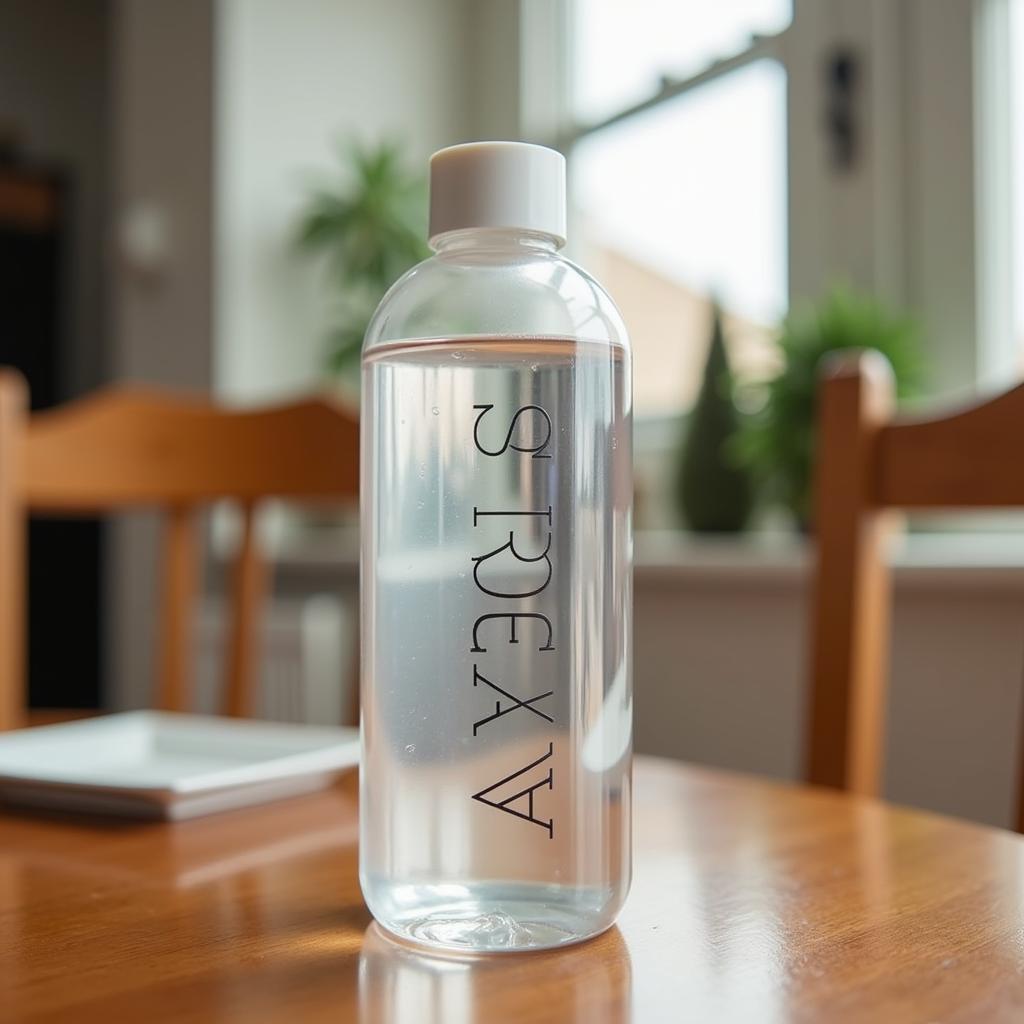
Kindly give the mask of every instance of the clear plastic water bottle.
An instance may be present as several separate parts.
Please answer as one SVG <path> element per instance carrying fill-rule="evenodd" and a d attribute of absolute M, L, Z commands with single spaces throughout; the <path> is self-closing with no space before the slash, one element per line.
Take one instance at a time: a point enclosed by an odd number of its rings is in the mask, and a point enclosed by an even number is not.
<path fill-rule="evenodd" d="M 621 317 L 600 284 L 558 253 L 565 240 L 565 164 L 561 154 L 539 146 L 495 141 L 451 147 L 431 158 L 431 245 L 436 254 L 406 274 L 385 296 L 368 330 L 363 354 L 361 886 L 371 912 L 386 929 L 410 940 L 464 951 L 527 950 L 577 942 L 611 926 L 629 889 L 630 867 L 632 465 L 630 353 Z"/>

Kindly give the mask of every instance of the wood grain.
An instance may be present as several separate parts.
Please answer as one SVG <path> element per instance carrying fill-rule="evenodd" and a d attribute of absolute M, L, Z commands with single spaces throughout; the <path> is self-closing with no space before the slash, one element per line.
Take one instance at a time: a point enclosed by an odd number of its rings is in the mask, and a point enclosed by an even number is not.
<path fill-rule="evenodd" d="M 902 417 L 888 424 L 878 434 L 873 499 L 879 503 L 908 509 L 1024 507 L 1024 466 L 1021 462 L 1021 425 L 1024 421 L 1024 383 L 989 400 L 928 417 Z"/>
<path fill-rule="evenodd" d="M 1024 1020 L 1024 840 L 1013 834 L 905 810 L 831 790 L 794 787 L 639 758 L 636 775 L 636 855 L 633 888 L 617 927 L 589 943 L 554 953 L 474 958 L 435 957 L 392 942 L 371 923 L 358 892 L 355 778 L 319 795 L 175 825 L 95 822 L 25 813 L 0 815 L 0 1016 L 6 1023 L 76 1021 L 270 1022 L 580 1022 L 771 1021 L 999 1023 Z"/>
<path fill-rule="evenodd" d="M 135 505 L 208 502 L 220 499 L 253 500 L 272 496 L 331 499 L 358 494 L 359 444 L 358 422 L 352 413 L 325 399 L 313 399 L 262 410 L 230 410 L 203 399 L 178 396 L 147 388 L 122 386 L 33 416 L 22 467 L 21 486 L 28 502 L 39 511 L 91 512 Z"/>

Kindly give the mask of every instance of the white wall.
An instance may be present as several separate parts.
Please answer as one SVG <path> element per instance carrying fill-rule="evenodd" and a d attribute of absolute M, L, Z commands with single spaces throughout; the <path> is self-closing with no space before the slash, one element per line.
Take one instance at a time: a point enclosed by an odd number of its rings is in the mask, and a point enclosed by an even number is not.
<path fill-rule="evenodd" d="M 347 139 L 395 139 L 405 143 L 411 162 L 422 167 L 432 149 L 470 137 L 473 114 L 473 63 L 467 51 L 474 24 L 466 0 L 378 0 L 372 4 L 333 0 L 219 0 L 217 29 L 216 264 L 218 305 L 216 322 L 215 387 L 225 396 L 247 400 L 306 388 L 318 375 L 329 318 L 328 290 L 319 267 L 294 250 L 295 223 L 311 182 L 336 171 L 338 146 Z"/>
<path fill-rule="evenodd" d="M 805 552 L 798 548 L 760 551 L 754 543 L 687 545 L 675 536 L 641 536 L 635 588 L 635 744 L 637 751 L 786 779 L 801 778 L 807 686 L 808 577 Z M 885 799 L 1004 827 L 1011 825 L 1021 753 L 1024 592 L 1024 563 L 1020 544 L 999 536 L 986 546 L 981 539 L 912 537 L 896 563 L 883 792 Z"/>

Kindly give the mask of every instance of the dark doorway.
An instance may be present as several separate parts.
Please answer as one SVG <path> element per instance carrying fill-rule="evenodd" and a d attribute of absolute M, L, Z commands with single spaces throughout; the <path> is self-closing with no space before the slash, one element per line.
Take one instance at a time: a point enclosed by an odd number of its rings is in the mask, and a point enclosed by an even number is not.
<path fill-rule="evenodd" d="M 101 384 L 106 377 L 105 323 L 108 163 L 111 137 L 109 111 L 110 15 L 108 0 L 6 0 L 0 7 L 0 364 L 17 368 L 29 382 L 32 407 L 36 412 L 67 401 Z M 30 703 L 37 707 L 96 707 L 102 705 L 104 584 L 103 525 L 89 519 L 41 519 L 30 522 L 28 560 L 28 676 Z"/>

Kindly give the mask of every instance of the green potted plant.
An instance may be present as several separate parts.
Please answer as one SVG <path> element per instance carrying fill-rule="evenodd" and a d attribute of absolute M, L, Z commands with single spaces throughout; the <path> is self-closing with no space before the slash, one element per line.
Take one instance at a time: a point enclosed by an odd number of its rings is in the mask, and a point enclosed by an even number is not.
<path fill-rule="evenodd" d="M 717 302 L 713 302 L 711 332 L 702 385 L 692 412 L 687 419 L 676 479 L 676 495 L 681 518 L 690 529 L 699 533 L 729 533 L 741 531 L 748 521 L 753 506 L 753 486 L 749 469 L 739 461 L 730 444 L 739 427 L 739 414 L 734 401 L 734 383 L 724 339 L 721 311 Z"/>
<path fill-rule="evenodd" d="M 389 286 L 407 270 L 430 254 L 424 238 L 427 194 L 425 180 L 408 172 L 399 146 L 385 142 L 370 147 L 352 143 L 342 151 L 343 172 L 338 183 L 313 191 L 300 220 L 298 238 L 301 248 L 326 254 L 334 293 L 334 325 L 327 340 L 326 369 L 345 378 L 357 369 L 363 337 L 371 315 Z"/>
<path fill-rule="evenodd" d="M 912 396 L 920 382 L 920 357 L 917 325 L 911 318 L 892 311 L 875 299 L 838 286 L 814 310 L 791 314 L 784 322 L 779 344 L 784 363 L 777 375 L 766 383 L 762 409 L 748 418 L 736 440 L 737 453 L 755 473 L 764 500 L 785 506 L 804 530 L 811 525 L 811 482 L 815 449 L 819 366 L 826 353 L 847 349 L 876 349 L 892 363 L 899 397 Z"/>

